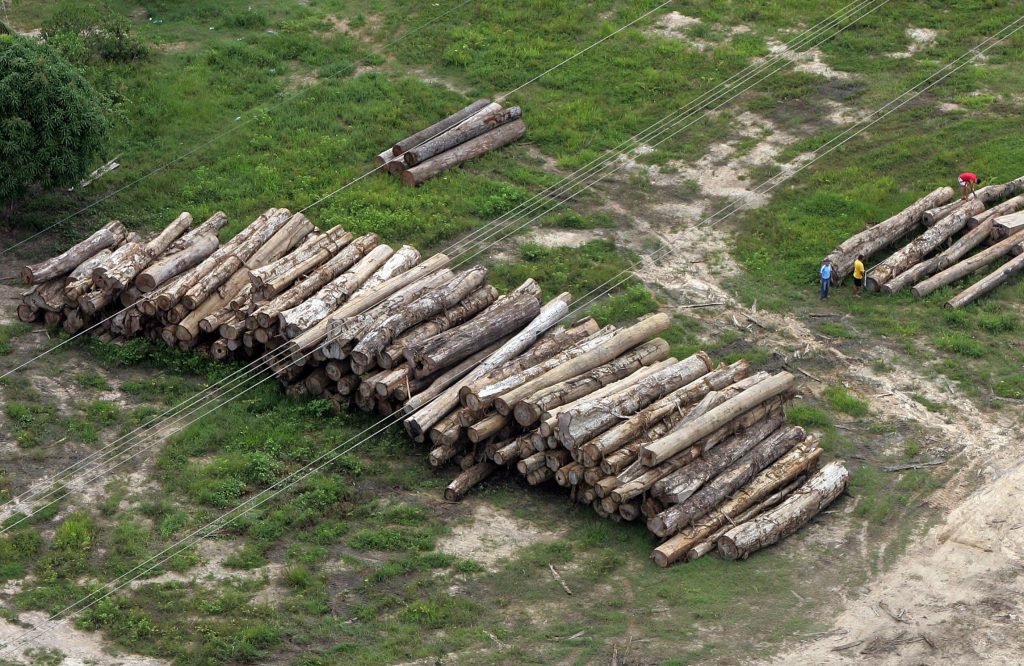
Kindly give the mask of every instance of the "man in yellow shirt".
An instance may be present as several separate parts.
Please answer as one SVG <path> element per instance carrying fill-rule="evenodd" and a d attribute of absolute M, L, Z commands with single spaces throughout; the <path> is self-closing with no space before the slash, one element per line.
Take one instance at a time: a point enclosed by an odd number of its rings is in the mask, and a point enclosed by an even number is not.
<path fill-rule="evenodd" d="M 862 287 L 864 282 L 865 272 L 865 268 L 863 262 L 864 258 L 862 254 L 858 255 L 854 263 L 853 272 L 853 291 L 855 296 L 860 296 Z"/>

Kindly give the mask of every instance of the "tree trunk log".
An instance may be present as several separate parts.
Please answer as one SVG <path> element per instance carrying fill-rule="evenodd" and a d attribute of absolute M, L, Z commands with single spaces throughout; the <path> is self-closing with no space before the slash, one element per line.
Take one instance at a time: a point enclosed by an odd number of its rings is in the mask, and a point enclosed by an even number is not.
<path fill-rule="evenodd" d="M 455 127 L 404 152 L 402 156 L 406 167 L 413 167 L 433 157 L 490 131 L 498 127 L 521 118 L 522 114 L 519 105 L 506 109 L 499 109 L 482 114 L 478 112 L 459 126 Z"/>
<path fill-rule="evenodd" d="M 419 263 L 421 256 L 417 249 L 408 245 L 402 245 L 388 260 L 380 269 L 372 274 L 361 286 L 352 293 L 351 298 L 357 298 L 370 292 L 388 280 L 409 270 Z"/>
<path fill-rule="evenodd" d="M 612 338 L 616 330 L 610 326 L 596 331 L 596 322 L 589 319 L 569 329 L 558 329 L 546 335 L 525 353 L 492 371 L 472 384 L 463 387 L 460 392 L 460 400 L 474 411 L 481 412 L 490 407 L 496 397 L 533 379 L 573 359 L 598 348 Z"/>
<path fill-rule="evenodd" d="M 982 201 L 987 206 L 999 201 L 1008 199 L 1024 192 L 1024 175 L 1006 183 L 987 186 L 980 189 L 975 192 L 975 198 Z"/>
<path fill-rule="evenodd" d="M 606 363 L 667 329 L 670 323 L 670 317 L 664 313 L 658 313 L 645 318 L 632 326 L 618 331 L 603 345 L 562 363 L 533 379 L 502 394 L 499 401 L 494 400 L 499 412 L 509 414 L 519 401 L 543 389 L 581 374 Z"/>
<path fill-rule="evenodd" d="M 982 222 L 998 217 L 1014 213 L 1024 208 L 1024 195 L 1018 195 L 1002 203 L 985 210 L 971 217 L 968 221 L 968 228 L 973 228 Z"/>
<path fill-rule="evenodd" d="M 501 337 L 517 331 L 537 316 L 541 308 L 540 299 L 534 293 L 521 293 L 500 298 L 483 312 L 464 324 L 406 350 L 405 356 L 415 375 L 422 377 L 454 364 L 481 348 Z M 563 310 L 567 310 L 567 306 L 563 301 Z"/>
<path fill-rule="evenodd" d="M 515 404 L 513 413 L 517 422 L 525 427 L 536 423 L 544 413 L 550 409 L 576 400 L 612 383 L 632 374 L 641 368 L 663 360 L 669 356 L 669 344 L 661 338 L 655 338 L 606 363 L 573 378 L 550 386 Z M 503 399 L 499 397 L 496 402 L 499 406 Z"/>
<path fill-rule="evenodd" d="M 914 296 L 923 297 L 942 287 L 962 278 L 988 265 L 997 259 L 1011 253 L 1014 247 L 1023 241 L 1018 237 L 1009 237 L 962 261 L 940 272 L 928 279 L 915 285 L 912 289 Z"/>
<path fill-rule="evenodd" d="M 263 300 L 269 300 L 282 293 L 294 282 L 323 264 L 338 253 L 354 240 L 353 234 L 344 230 L 340 227 L 334 227 L 307 248 L 301 248 L 272 264 L 252 271 L 250 279 L 255 290 Z"/>
<path fill-rule="evenodd" d="M 589 441 L 580 448 L 580 459 L 583 464 L 589 466 L 600 464 L 602 459 L 606 456 L 635 440 L 668 415 L 679 412 L 682 408 L 699 400 L 712 391 L 718 391 L 750 375 L 750 364 L 742 359 L 727 367 L 716 369 L 671 393 Z"/>
<path fill-rule="evenodd" d="M 784 419 L 780 416 L 769 418 L 732 436 L 727 440 L 684 469 L 666 476 L 658 481 L 658 489 L 653 493 L 660 499 L 678 504 L 687 500 L 707 482 L 735 463 L 782 426 Z"/>
<path fill-rule="evenodd" d="M 402 172 L 402 184 L 406 186 L 416 186 L 445 171 L 493 150 L 498 149 L 519 139 L 525 132 L 525 126 L 521 120 L 516 120 L 468 141 Z"/>
<path fill-rule="evenodd" d="M 376 362 L 377 356 L 396 338 L 411 327 L 454 307 L 461 301 L 484 284 L 487 277 L 487 268 L 475 267 L 456 275 L 444 285 L 425 294 L 380 322 L 354 347 L 350 355 L 354 362 L 364 367 L 369 367 Z"/>
<path fill-rule="evenodd" d="M 930 193 L 899 213 L 876 225 L 851 237 L 842 243 L 827 257 L 832 262 L 832 282 L 838 284 L 852 271 L 854 260 L 861 253 L 867 259 L 882 249 L 890 245 L 908 233 L 917 225 L 925 211 L 949 202 L 955 196 L 951 187 L 941 187 Z"/>
<path fill-rule="evenodd" d="M 455 478 L 444 491 L 444 497 L 446 501 L 453 502 L 461 500 L 470 489 L 488 477 L 497 469 L 497 465 L 488 461 L 483 461 L 464 471 Z"/>
<path fill-rule="evenodd" d="M 543 306 L 535 319 L 524 328 L 509 339 L 470 372 L 463 384 L 470 384 L 521 353 L 534 344 L 538 337 L 553 326 L 564 316 L 568 306 L 568 294 L 553 299 Z M 415 437 L 419 436 L 445 413 L 459 403 L 459 384 L 455 384 L 440 394 L 432 404 L 420 410 L 405 420 L 404 424 L 407 430 Z M 513 299 L 518 291 L 530 293 L 537 286 L 531 279 L 509 294 Z M 407 404 L 406 413 L 411 412 Z"/>
<path fill-rule="evenodd" d="M 343 273 L 319 290 L 315 295 L 296 306 L 279 314 L 279 330 L 288 338 L 293 338 L 318 322 L 322 321 L 348 299 L 373 273 L 382 268 L 395 251 L 388 245 L 378 245 L 352 266 L 350 270 Z"/>
<path fill-rule="evenodd" d="M 983 209 L 983 204 L 978 201 L 969 201 L 959 210 L 934 225 L 906 246 L 896 252 L 884 261 L 867 272 L 865 286 L 872 291 L 879 291 L 882 285 L 922 260 L 949 238 L 964 228 L 969 216 Z"/>
<path fill-rule="evenodd" d="M 1007 262 L 987 276 L 964 290 L 949 300 L 944 306 L 950 308 L 959 308 L 970 303 L 987 294 L 1006 281 L 1012 276 L 1024 269 L 1024 240 L 1015 247 L 1022 253 Z"/>
<path fill-rule="evenodd" d="M 393 156 L 400 156 L 406 151 L 446 131 L 492 104 L 491 100 L 480 99 L 438 122 L 411 135 L 394 144 L 391 150 Z"/>
<path fill-rule="evenodd" d="M 115 247 L 124 241 L 128 233 L 124 226 L 118 221 L 112 221 L 85 239 L 59 255 L 36 264 L 23 267 L 21 274 L 26 284 L 33 285 L 42 283 L 69 273 L 90 258 L 105 249 Z"/>
<path fill-rule="evenodd" d="M 466 428 L 468 439 L 474 443 L 479 443 L 484 441 L 488 438 L 497 434 L 504 428 L 512 422 L 509 417 L 494 413 L 477 421 Z"/>
<path fill-rule="evenodd" d="M 192 245 L 200 239 L 211 235 L 217 237 L 220 230 L 227 224 L 228 220 L 226 213 L 218 211 L 198 226 L 185 233 L 172 243 L 166 250 L 166 254 L 174 254 L 183 250 Z"/>
<path fill-rule="evenodd" d="M 717 541 L 717 550 L 723 558 L 729 560 L 744 559 L 757 550 L 766 547 L 795 532 L 836 499 L 846 489 L 849 476 L 847 469 L 838 462 L 830 462 L 778 506 L 753 519 L 730 530 Z"/>
<path fill-rule="evenodd" d="M 986 220 L 966 233 L 955 243 L 944 251 L 932 258 L 918 263 L 883 285 L 880 290 L 886 294 L 894 294 L 906 287 L 913 285 L 935 273 L 944 270 L 959 261 L 969 252 L 988 238 L 992 228 L 992 220 Z"/>
<path fill-rule="evenodd" d="M 1013 236 L 1024 230 L 1024 211 L 993 218 L 993 231 L 994 237 L 998 240 Z"/>
<path fill-rule="evenodd" d="M 323 287 L 348 271 L 368 253 L 379 245 L 380 237 L 374 232 L 355 239 L 338 253 L 319 267 L 311 274 L 276 297 L 269 303 L 264 304 L 251 315 L 259 328 L 269 328 L 276 324 L 281 313 L 298 306 Z"/>
<path fill-rule="evenodd" d="M 183 212 L 157 236 L 139 247 L 137 251 L 133 253 L 117 265 L 110 267 L 103 271 L 99 278 L 94 274 L 94 281 L 106 290 L 119 291 L 123 289 L 133 281 L 139 273 L 165 252 L 181 236 L 185 233 L 192 222 L 192 216 L 187 212 Z"/>
<path fill-rule="evenodd" d="M 702 438 L 713 433 L 746 412 L 774 397 L 792 390 L 795 383 L 794 377 L 789 372 L 781 372 L 755 385 L 658 441 L 650 443 L 643 448 L 640 456 L 645 465 L 652 466 L 697 442 Z"/>
<path fill-rule="evenodd" d="M 143 293 L 151 292 L 168 280 L 199 264 L 213 253 L 219 247 L 219 239 L 214 235 L 209 235 L 199 238 L 189 246 L 174 254 L 168 256 L 153 263 L 140 272 L 136 278 L 135 283 Z"/>
<path fill-rule="evenodd" d="M 658 536 L 665 537 L 678 531 L 713 510 L 733 493 L 747 483 L 759 473 L 780 458 L 796 444 L 804 439 L 805 435 L 803 429 L 797 426 L 781 428 L 756 446 L 736 464 L 721 473 L 684 501 L 666 509 L 648 522 L 648 528 Z M 672 497 L 660 497 L 661 501 L 667 503 L 672 501 Z"/>
<path fill-rule="evenodd" d="M 926 211 L 922 214 L 921 223 L 926 227 L 930 227 L 952 214 L 961 210 L 968 202 L 959 199 Z"/>
<path fill-rule="evenodd" d="M 92 272 L 95 267 L 100 265 L 107 260 L 112 253 L 110 248 L 102 250 L 86 260 L 69 274 L 63 288 L 65 305 L 75 307 L 80 296 L 88 291 L 92 286 Z"/>
<path fill-rule="evenodd" d="M 174 334 L 177 340 L 190 346 L 196 344 L 200 331 L 200 323 L 205 317 L 224 310 L 233 296 L 248 283 L 248 269 L 240 268 L 210 296 L 187 314 L 174 328 Z"/>

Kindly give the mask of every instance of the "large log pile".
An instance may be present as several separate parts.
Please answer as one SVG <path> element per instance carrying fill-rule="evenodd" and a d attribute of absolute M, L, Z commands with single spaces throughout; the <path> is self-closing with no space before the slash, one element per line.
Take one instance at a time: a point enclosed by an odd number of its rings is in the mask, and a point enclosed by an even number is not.
<path fill-rule="evenodd" d="M 740 557 L 793 531 L 817 513 L 804 497 L 813 494 L 818 509 L 838 494 L 834 486 L 808 485 L 822 450 L 797 427 L 785 426 L 784 407 L 796 390 L 793 375 L 755 372 L 745 360 L 717 368 L 703 351 L 683 359 L 672 358 L 668 342 L 659 336 L 671 324 L 668 314 L 654 314 L 626 327 L 601 327 L 591 318 L 564 325 L 572 297 L 567 292 L 545 301 L 532 278 L 503 296 L 489 283 L 486 267 L 454 268 L 442 253 L 424 259 L 414 247 L 391 248 L 374 233 L 356 237 L 340 228 L 320 231 L 303 214 L 272 207 L 223 244 L 216 237 L 228 218 L 220 212 L 189 231 L 193 217 L 184 212 L 152 238 L 142 238 L 114 222 L 62 255 L 25 269 L 25 278 L 35 284 L 18 311 L 22 318 L 80 331 L 89 326 L 109 340 L 145 336 L 220 359 L 236 356 L 255 359 L 283 383 L 289 395 L 324 398 L 337 410 L 353 407 L 400 420 L 411 437 L 428 445 L 431 466 L 458 464 L 462 471 L 444 492 L 454 502 L 499 469 L 522 475 L 529 486 L 547 483 L 564 487 L 572 499 L 613 520 L 644 520 L 654 535 L 666 540 L 653 555 L 662 566 L 730 544 L 729 557 Z M 757 516 L 785 510 L 786 524 L 774 535 Z M 751 522 L 751 537 L 728 531 Z"/>
<path fill-rule="evenodd" d="M 840 282 L 851 272 L 854 258 L 862 253 L 866 260 L 904 239 L 906 243 L 866 272 L 866 289 L 891 295 L 911 286 L 914 296 L 921 297 L 991 265 L 996 260 L 1023 252 L 1024 236 L 1016 236 L 1024 230 L 1024 176 L 1011 181 L 980 188 L 971 199 L 951 201 L 951 188 L 939 188 L 887 220 L 851 237 L 827 256 L 833 263 L 833 281 Z M 988 293 L 1021 270 L 1021 261 L 1012 260 L 947 302 L 947 307 L 960 307 Z M 916 236 L 921 224 L 927 227 Z"/>
<path fill-rule="evenodd" d="M 444 119 L 398 142 L 376 156 L 376 162 L 383 170 L 399 176 L 405 186 L 416 186 L 451 168 L 516 141 L 525 133 L 521 109 L 517 106 L 506 108 L 488 100 L 479 100 Z"/>

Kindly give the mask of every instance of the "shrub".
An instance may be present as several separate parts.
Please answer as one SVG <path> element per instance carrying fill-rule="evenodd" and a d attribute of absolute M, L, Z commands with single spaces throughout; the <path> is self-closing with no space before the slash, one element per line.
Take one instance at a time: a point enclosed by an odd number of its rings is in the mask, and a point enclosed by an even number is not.
<path fill-rule="evenodd" d="M 106 126 L 98 94 L 82 75 L 51 47 L 27 38 L 0 36 L 0 165 L 0 201 L 11 202 L 23 195 L 29 186 L 53 187 L 71 184 L 87 172 L 95 157 L 103 148 L 106 137 Z"/>
<path fill-rule="evenodd" d="M 142 42 L 133 34 L 130 20 L 104 3 L 67 1 L 59 3 L 50 18 L 43 23 L 42 30 L 43 39 L 60 50 L 70 60 L 83 60 L 93 57 L 116 62 L 130 62 L 146 56 L 146 49 Z"/>

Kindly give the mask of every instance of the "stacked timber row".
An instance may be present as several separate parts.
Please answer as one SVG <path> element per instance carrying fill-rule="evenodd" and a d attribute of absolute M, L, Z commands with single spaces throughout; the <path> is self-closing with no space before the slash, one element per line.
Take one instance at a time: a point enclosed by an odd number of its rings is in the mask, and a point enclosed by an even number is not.
<path fill-rule="evenodd" d="M 853 262 L 859 253 L 867 259 L 905 240 L 905 245 L 867 271 L 866 288 L 891 295 L 910 286 L 914 296 L 923 297 L 942 287 L 985 269 L 992 272 L 947 301 L 946 307 L 959 308 L 987 294 L 1024 268 L 1024 235 L 1019 235 L 1024 229 L 1024 176 L 1012 181 L 980 188 L 970 199 L 952 201 L 955 192 L 949 187 L 939 188 L 888 219 L 846 240 L 828 256 L 833 266 L 833 281 L 839 283 L 852 272 Z M 1007 261 L 993 271 L 991 265 L 1009 256 Z"/>
<path fill-rule="evenodd" d="M 404 186 L 416 186 L 451 168 L 518 140 L 525 132 L 521 109 L 517 106 L 506 108 L 495 102 L 481 99 L 436 123 L 398 142 L 377 155 L 375 162 L 388 172 L 399 176 Z"/>
<path fill-rule="evenodd" d="M 528 485 L 557 484 L 574 500 L 613 520 L 642 520 L 663 542 L 653 555 L 662 566 L 717 550 L 725 557 L 740 558 L 793 532 L 839 495 L 846 486 L 846 470 L 835 464 L 816 470 L 822 449 L 799 428 L 785 425 L 784 408 L 796 390 L 791 374 L 755 372 L 745 360 L 716 368 L 702 351 L 684 359 L 671 358 L 669 344 L 659 336 L 671 324 L 668 314 L 655 314 L 625 328 L 601 327 L 591 318 L 564 325 L 572 296 L 565 292 L 545 302 L 532 278 L 503 296 L 489 283 L 487 268 L 476 266 L 454 270 L 443 253 L 423 259 L 414 247 L 391 248 L 374 233 L 358 237 L 339 228 L 321 232 L 304 215 L 273 207 L 222 245 L 216 235 L 227 219 L 221 212 L 189 231 L 191 216 L 184 212 L 160 233 L 144 240 L 115 221 L 61 255 L 24 269 L 24 277 L 35 288 L 24 297 L 22 318 L 82 331 L 86 325 L 110 339 L 145 335 L 183 349 L 197 349 L 219 359 L 242 354 L 280 379 L 289 395 L 324 398 L 338 410 L 352 406 L 399 420 L 416 441 L 429 444 L 429 463 L 437 468 L 454 462 L 462 471 L 445 491 L 447 500 L 458 501 L 475 485 L 501 469 L 522 475 Z"/>

